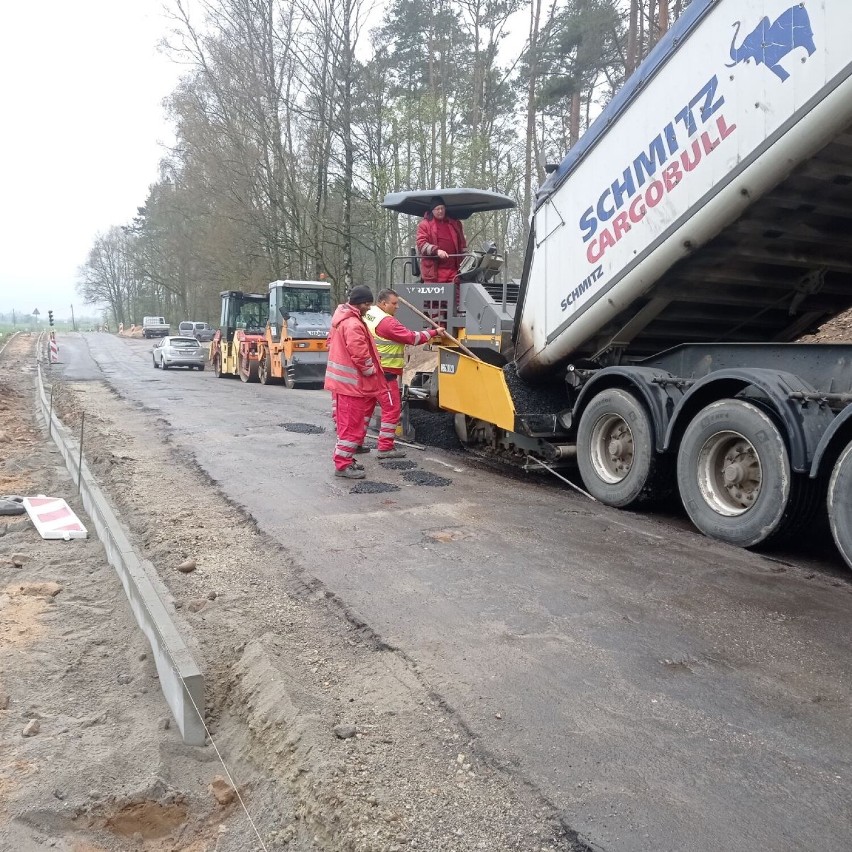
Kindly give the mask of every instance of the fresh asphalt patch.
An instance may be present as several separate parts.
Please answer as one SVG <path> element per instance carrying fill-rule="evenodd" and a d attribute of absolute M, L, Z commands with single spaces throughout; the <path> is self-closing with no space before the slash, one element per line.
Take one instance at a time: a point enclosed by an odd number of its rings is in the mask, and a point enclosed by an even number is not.
<path fill-rule="evenodd" d="M 350 494 L 382 493 L 391 492 L 395 492 L 400 490 L 399 486 L 388 483 L 369 481 L 365 480 L 354 485 L 350 490 Z"/>
<path fill-rule="evenodd" d="M 409 460 L 389 460 L 380 462 L 381 468 L 392 470 L 412 470 L 417 468 L 417 463 Z"/>
<path fill-rule="evenodd" d="M 287 431 L 295 433 L 306 434 L 322 434 L 326 432 L 325 428 L 311 424 L 303 423 L 282 423 L 278 424 Z"/>
<path fill-rule="evenodd" d="M 410 470 L 403 473 L 403 478 L 407 481 L 418 486 L 446 487 L 452 484 L 452 480 L 427 471 L 419 470 Z"/>

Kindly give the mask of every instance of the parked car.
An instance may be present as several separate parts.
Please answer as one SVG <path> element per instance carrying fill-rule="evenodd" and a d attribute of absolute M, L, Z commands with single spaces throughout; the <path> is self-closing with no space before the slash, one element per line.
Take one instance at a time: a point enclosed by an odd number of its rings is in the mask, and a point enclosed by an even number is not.
<path fill-rule="evenodd" d="M 171 367 L 181 366 L 190 369 L 194 368 L 203 371 L 205 367 L 206 352 L 194 337 L 178 336 L 168 336 L 154 344 L 152 351 L 153 366 L 165 370 Z"/>
<path fill-rule="evenodd" d="M 206 322 L 192 321 L 183 321 L 179 324 L 178 331 L 181 336 L 191 336 L 196 338 L 200 342 L 208 342 L 212 341 L 216 330 L 210 327 Z"/>

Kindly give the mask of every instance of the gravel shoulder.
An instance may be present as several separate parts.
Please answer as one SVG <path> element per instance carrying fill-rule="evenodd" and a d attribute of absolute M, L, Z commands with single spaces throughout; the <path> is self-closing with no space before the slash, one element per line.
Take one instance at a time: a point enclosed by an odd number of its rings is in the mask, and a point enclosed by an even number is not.
<path fill-rule="evenodd" d="M 31 568 L 0 565 L 0 585 L 51 580 L 63 586 L 62 592 L 30 613 L 33 633 L 0 632 L 4 676 L 0 690 L 13 698 L 0 717 L 4 746 L 0 746 L 0 836 L 13 838 L 10 848 L 247 850 L 261 848 L 391 852 L 405 850 L 576 850 L 589 848 L 561 823 L 552 806 L 496 762 L 431 689 L 414 662 L 382 640 L 254 524 L 198 467 L 152 435 L 159 426 L 155 415 L 121 401 L 104 383 L 54 384 L 54 406 L 73 431 L 86 411 L 86 457 L 142 555 L 153 562 L 171 595 L 167 602 L 196 647 L 207 682 L 207 723 L 214 743 L 232 772 L 260 838 L 236 803 L 220 806 L 208 787 L 223 771 L 212 746 L 185 748 L 175 728 L 164 729 L 165 708 L 144 643 L 98 542 L 42 542 L 25 521 L 11 522 L 0 542 L 0 560 L 26 550 Z M 3 425 L 14 451 L 2 468 L 6 492 L 74 493 L 60 458 L 32 420 L 32 369 L 0 373 L 17 395 Z M 2 359 L 2 365 L 31 363 L 32 342 L 22 341 Z M 27 710 L 40 715 L 42 728 L 37 737 L 22 738 Z M 189 560 L 196 566 L 186 574 L 176 568 Z"/>
<path fill-rule="evenodd" d="M 210 850 L 228 833 L 235 807 L 220 807 L 206 788 L 220 771 L 208 749 L 186 749 L 169 720 L 147 644 L 137 629 L 122 588 L 96 538 L 66 542 L 41 540 L 26 515 L 0 518 L 0 851 L 52 849 L 94 852 L 101 850 Z M 32 417 L 35 337 L 14 338 L 0 359 L 0 494 L 64 496 L 86 526 L 91 528 L 60 456 Z"/>

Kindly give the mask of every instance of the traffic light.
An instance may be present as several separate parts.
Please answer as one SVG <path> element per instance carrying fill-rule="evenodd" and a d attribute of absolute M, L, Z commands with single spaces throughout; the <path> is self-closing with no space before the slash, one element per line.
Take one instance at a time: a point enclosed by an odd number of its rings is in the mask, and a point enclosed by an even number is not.
<path fill-rule="evenodd" d="M 49 326 L 53 328 L 54 324 L 53 312 L 52 310 L 48 310 L 48 314 Z"/>

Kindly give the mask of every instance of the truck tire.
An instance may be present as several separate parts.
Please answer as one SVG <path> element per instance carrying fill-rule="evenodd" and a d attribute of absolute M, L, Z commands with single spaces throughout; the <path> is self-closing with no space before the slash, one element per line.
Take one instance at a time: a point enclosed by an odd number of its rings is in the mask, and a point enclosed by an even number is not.
<path fill-rule="evenodd" d="M 643 503 L 660 496 L 665 490 L 665 473 L 663 461 L 655 451 L 651 418 L 644 405 L 630 392 L 613 388 L 598 393 L 582 413 L 577 434 L 577 461 L 583 481 L 590 494 L 606 505 L 622 508 Z"/>
<path fill-rule="evenodd" d="M 792 474 L 785 439 L 769 415 L 752 403 L 739 399 L 717 401 L 702 409 L 687 426 L 677 455 L 677 480 L 683 504 L 694 525 L 705 535 L 742 547 L 750 547 L 783 537 L 804 514 L 809 516 L 814 486 L 806 476 Z"/>
<path fill-rule="evenodd" d="M 850 502 L 852 502 L 852 442 L 842 452 L 833 469 L 828 486 L 827 501 L 827 511 L 832 534 L 838 549 L 849 567 L 852 567 L 852 512 L 850 512 Z"/>

